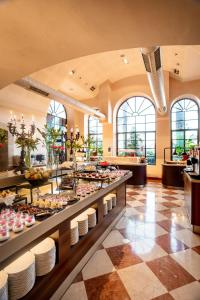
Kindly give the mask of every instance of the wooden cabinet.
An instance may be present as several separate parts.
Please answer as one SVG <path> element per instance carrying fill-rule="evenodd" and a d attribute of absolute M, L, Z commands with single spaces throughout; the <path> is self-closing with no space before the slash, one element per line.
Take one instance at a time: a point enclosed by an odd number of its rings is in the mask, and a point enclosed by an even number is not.
<path fill-rule="evenodd" d="M 132 185 L 141 186 L 145 186 L 147 181 L 147 173 L 146 168 L 147 170 L 147 165 L 145 164 L 121 164 L 120 163 L 119 168 L 125 170 L 129 170 L 131 171 L 133 175 L 132 176 L 127 182 L 127 184 Z"/>
<path fill-rule="evenodd" d="M 183 165 L 167 164 L 163 164 L 162 167 L 162 184 L 167 187 L 184 187 L 183 174 L 183 169 L 187 166 Z"/>
<path fill-rule="evenodd" d="M 185 173 L 184 174 L 184 193 L 185 207 L 187 211 L 190 221 L 193 226 L 195 232 L 198 226 L 200 230 L 200 180 L 193 180 L 191 179 L 189 174 Z M 199 229 L 198 232 L 199 234 Z"/>

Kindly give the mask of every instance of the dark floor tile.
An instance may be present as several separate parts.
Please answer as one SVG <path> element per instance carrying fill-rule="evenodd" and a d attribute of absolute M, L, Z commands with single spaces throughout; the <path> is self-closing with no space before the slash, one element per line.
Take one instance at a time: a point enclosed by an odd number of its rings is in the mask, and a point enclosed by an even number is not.
<path fill-rule="evenodd" d="M 112 262 L 116 269 L 120 269 L 123 268 L 140 263 L 142 262 L 141 258 L 137 256 L 134 252 L 132 247 L 128 244 L 124 245 L 122 245 L 110 248 L 107 248 L 106 250 Z"/>
<path fill-rule="evenodd" d="M 159 225 L 167 231 L 169 232 L 173 232 L 179 230 L 186 229 L 180 225 L 175 223 L 171 220 L 161 220 L 163 221 L 158 221 L 157 224 Z"/>
<path fill-rule="evenodd" d="M 96 277 L 85 281 L 85 286 L 88 298 L 88 300 L 130 300 L 130 298 L 119 276 L 116 272 L 115 272 Z"/>
<path fill-rule="evenodd" d="M 178 240 L 176 238 L 169 234 L 165 234 L 165 235 L 160 236 L 156 238 L 156 243 L 160 246 L 168 253 L 173 253 L 187 249 L 189 248 L 185 245 L 185 244 Z"/>
<path fill-rule="evenodd" d="M 169 291 L 177 288 L 195 281 L 195 278 L 191 275 L 174 260 L 169 256 L 165 256 L 154 260 L 149 262 L 147 262 L 147 264 L 152 271 Z"/>

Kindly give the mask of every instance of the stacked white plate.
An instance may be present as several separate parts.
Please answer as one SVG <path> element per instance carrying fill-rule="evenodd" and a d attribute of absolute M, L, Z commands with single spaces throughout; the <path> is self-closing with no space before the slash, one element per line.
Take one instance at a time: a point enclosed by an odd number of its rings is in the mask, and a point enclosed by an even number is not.
<path fill-rule="evenodd" d="M 4 270 L 8 275 L 8 289 L 9 299 L 13 300 L 22 298 L 24 296 L 31 290 L 34 285 L 35 281 L 35 256 L 29 251 L 24 254 L 8 265 Z"/>
<path fill-rule="evenodd" d="M 4 271 L 0 271 L 0 300 L 8 300 L 8 276 L 6 272 Z"/>
<path fill-rule="evenodd" d="M 112 193 L 108 195 L 112 198 L 112 207 L 115 207 L 116 205 L 116 194 Z"/>
<path fill-rule="evenodd" d="M 79 236 L 83 236 L 87 234 L 88 232 L 88 215 L 85 213 L 83 213 L 81 214 L 74 219 L 78 222 L 78 226 Z"/>
<path fill-rule="evenodd" d="M 79 240 L 79 235 L 78 226 L 78 222 L 74 220 L 73 219 L 70 223 L 71 235 L 71 245 L 75 245 Z"/>
<path fill-rule="evenodd" d="M 36 272 L 36 276 L 42 276 L 48 273 L 52 270 L 55 265 L 56 255 L 56 250 L 55 243 L 53 239 L 48 237 L 41 242 L 35 246 L 30 250 L 35 256 Z"/>
<path fill-rule="evenodd" d="M 108 212 L 107 201 L 105 199 L 103 204 L 104 210 L 104 216 L 108 214 Z"/>
<path fill-rule="evenodd" d="M 106 195 L 108 196 L 104 197 L 104 200 L 108 201 L 107 202 L 108 211 L 112 210 L 112 197 L 110 195 Z"/>
<path fill-rule="evenodd" d="M 96 225 L 97 220 L 96 217 L 96 210 L 94 208 L 91 208 L 87 209 L 85 213 L 88 215 L 88 227 L 91 228 L 95 227 Z"/>

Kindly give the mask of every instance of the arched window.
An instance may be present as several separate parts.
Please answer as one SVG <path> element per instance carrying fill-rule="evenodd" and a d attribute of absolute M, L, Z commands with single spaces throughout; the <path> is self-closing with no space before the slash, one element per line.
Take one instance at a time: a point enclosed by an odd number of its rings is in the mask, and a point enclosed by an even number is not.
<path fill-rule="evenodd" d="M 151 101 L 147 98 L 142 96 L 135 96 L 137 97 L 132 97 L 123 102 L 121 106 L 119 107 L 117 115 L 117 156 L 140 156 L 144 155 L 147 159 L 149 164 L 155 164 L 156 160 L 156 147 L 155 142 L 156 138 L 155 121 L 155 110 L 154 106 Z"/>
<path fill-rule="evenodd" d="M 88 121 L 88 137 L 92 138 L 92 139 L 94 142 L 94 148 L 95 148 L 99 151 L 97 152 L 102 152 L 102 124 L 97 117 L 93 116 L 89 116 Z"/>
<path fill-rule="evenodd" d="M 65 127 L 67 123 L 67 117 L 65 107 L 60 103 L 54 100 L 51 100 L 48 111 L 47 116 L 47 123 L 48 127 L 52 127 L 56 129 L 61 129 L 63 132 Z"/>
<path fill-rule="evenodd" d="M 174 103 L 171 109 L 171 140 L 172 154 L 172 158 L 175 159 L 183 152 L 188 151 L 191 147 L 191 146 L 195 145 L 199 143 L 199 108 L 197 103 L 191 99 L 186 98 L 178 100 Z"/>

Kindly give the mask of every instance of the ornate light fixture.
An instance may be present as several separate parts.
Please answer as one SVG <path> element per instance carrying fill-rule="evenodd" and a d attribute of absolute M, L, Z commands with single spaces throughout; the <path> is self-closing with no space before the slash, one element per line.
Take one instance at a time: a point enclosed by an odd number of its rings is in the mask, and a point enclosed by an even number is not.
<path fill-rule="evenodd" d="M 10 120 L 8 123 L 8 128 L 10 133 L 14 136 L 21 139 L 22 141 L 28 138 L 33 138 L 33 136 L 35 133 L 35 126 L 33 116 L 32 119 L 32 123 L 30 126 L 30 131 L 29 129 L 26 133 L 26 126 L 24 122 L 24 118 L 23 114 L 22 114 L 19 126 L 19 129 L 18 129 L 16 116 L 13 116 L 12 112 L 11 111 Z M 19 165 L 15 170 L 15 172 L 20 171 L 21 171 L 21 174 L 24 174 L 24 171 L 27 169 L 25 161 L 25 156 L 26 154 L 24 145 L 21 142 L 21 151 Z"/>

